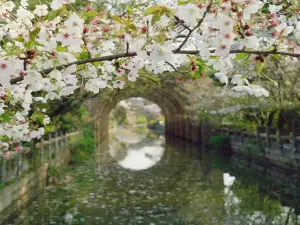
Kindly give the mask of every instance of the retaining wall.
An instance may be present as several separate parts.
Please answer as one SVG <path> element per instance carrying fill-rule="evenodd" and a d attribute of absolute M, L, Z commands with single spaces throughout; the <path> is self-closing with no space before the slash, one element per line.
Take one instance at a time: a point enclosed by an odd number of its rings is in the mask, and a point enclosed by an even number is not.
<path fill-rule="evenodd" d="M 12 183 L 6 186 L 0 192 L 0 224 L 7 219 L 12 215 L 19 209 L 23 207 L 27 204 L 33 199 L 37 197 L 47 184 L 48 172 L 49 166 L 59 169 L 65 166 L 67 166 L 71 158 L 71 155 L 69 150 L 64 149 L 57 152 L 57 157 L 44 163 L 38 168 L 33 171 L 28 173 L 22 177 L 17 179 Z"/>

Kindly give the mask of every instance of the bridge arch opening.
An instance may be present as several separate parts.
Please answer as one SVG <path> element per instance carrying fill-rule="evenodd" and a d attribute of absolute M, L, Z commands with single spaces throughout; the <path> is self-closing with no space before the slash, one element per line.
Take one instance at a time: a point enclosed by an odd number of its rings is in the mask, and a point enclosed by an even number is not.
<path fill-rule="evenodd" d="M 117 164 L 123 168 L 136 171 L 148 169 L 157 164 L 162 158 L 165 151 L 164 124 L 164 116 L 160 107 L 156 104 L 144 98 L 138 97 L 132 97 L 128 99 L 120 101 L 110 113 L 109 116 L 108 148 L 109 155 L 114 159 Z"/>
<path fill-rule="evenodd" d="M 109 117 L 118 104 L 123 101 L 131 98 L 140 99 L 144 99 L 157 105 L 161 109 L 161 113 L 164 117 L 164 135 L 166 138 L 165 142 L 168 142 L 168 138 L 172 136 L 181 137 L 181 138 L 192 137 L 188 134 L 189 128 L 189 122 L 187 118 L 186 106 L 188 101 L 176 90 L 176 86 L 170 85 L 142 90 L 138 89 L 134 91 L 124 90 L 115 90 L 110 93 L 105 93 L 97 99 L 94 99 L 91 104 L 94 108 L 93 114 L 94 116 L 94 126 L 96 141 L 96 162 L 102 159 L 109 160 L 106 158 L 113 158 L 109 155 L 103 155 L 109 153 L 109 146 L 110 142 L 109 137 L 110 124 Z"/>

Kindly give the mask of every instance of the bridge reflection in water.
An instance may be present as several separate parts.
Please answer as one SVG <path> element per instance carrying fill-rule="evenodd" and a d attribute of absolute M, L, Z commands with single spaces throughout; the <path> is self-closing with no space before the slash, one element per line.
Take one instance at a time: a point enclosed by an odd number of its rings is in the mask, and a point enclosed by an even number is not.
<path fill-rule="evenodd" d="M 127 225 L 131 224 L 154 225 L 160 224 L 197 225 L 232 225 L 237 224 L 274 225 L 297 224 L 298 218 L 299 183 L 296 175 L 288 175 L 283 171 L 240 158 L 224 158 L 216 156 L 211 150 L 201 150 L 196 146 L 178 139 L 156 135 L 151 132 L 135 142 L 123 143 L 113 135 L 102 140 L 98 145 L 95 163 L 95 168 L 88 165 L 73 168 L 71 174 L 73 178 L 70 183 L 53 187 L 46 191 L 17 218 L 10 224 L 104 224 Z"/>

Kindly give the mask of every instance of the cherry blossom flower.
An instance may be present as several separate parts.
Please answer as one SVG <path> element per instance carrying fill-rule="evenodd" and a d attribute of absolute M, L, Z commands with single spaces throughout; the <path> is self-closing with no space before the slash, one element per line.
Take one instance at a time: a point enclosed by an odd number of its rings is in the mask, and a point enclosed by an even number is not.
<path fill-rule="evenodd" d="M 250 0 L 248 4 L 244 10 L 243 14 L 243 18 L 246 22 L 247 21 L 251 19 L 251 15 L 257 13 L 259 9 L 263 7 L 264 3 L 259 0 Z"/>
<path fill-rule="evenodd" d="M 50 72 L 49 75 L 50 77 L 55 79 L 57 81 L 61 81 L 62 77 L 62 73 L 61 72 L 57 70 L 54 70 Z"/>
<path fill-rule="evenodd" d="M 245 92 L 249 94 L 249 95 L 253 95 L 257 97 L 263 97 L 261 96 L 267 97 L 269 96 L 269 92 L 265 89 L 257 85 L 253 85 L 249 84 L 248 86 L 236 86 L 232 88 L 234 90 L 240 92 Z"/>
<path fill-rule="evenodd" d="M 234 22 L 233 19 L 225 15 L 224 16 L 220 18 L 214 23 L 214 27 L 220 30 L 221 33 L 227 33 L 232 31 L 233 29 Z"/>
<path fill-rule="evenodd" d="M 53 0 L 51 3 L 51 7 L 53 10 L 57 10 L 63 7 L 63 5 L 71 3 L 73 3 L 76 1 L 74 0 Z"/>
<path fill-rule="evenodd" d="M 46 16 L 48 13 L 48 6 L 44 4 L 42 5 L 36 5 L 36 7 L 34 11 L 32 12 L 35 14 L 39 16 Z"/>
<path fill-rule="evenodd" d="M 231 82 L 232 84 L 236 84 L 238 86 L 242 86 L 245 82 L 248 86 L 249 85 L 249 81 L 247 79 L 245 75 L 236 75 L 232 78 Z"/>
<path fill-rule="evenodd" d="M 78 88 L 80 87 L 78 86 L 68 86 L 64 87 L 59 93 L 59 96 L 67 96 L 74 93 L 74 91 Z"/>
<path fill-rule="evenodd" d="M 13 73 L 13 68 L 12 70 L 11 64 L 10 62 L 6 60 L 1 60 L 0 58 L 0 83 L 3 87 L 10 88 L 11 86 L 9 81 L 10 77 Z"/>
<path fill-rule="evenodd" d="M 61 34 L 63 33 L 58 33 L 56 37 L 56 40 L 62 43 L 62 46 L 69 47 L 70 51 L 73 52 L 80 52 L 81 50 L 81 45 L 83 42 L 83 41 L 76 38 L 67 33 Z"/>
<path fill-rule="evenodd" d="M 73 13 L 64 23 L 64 24 L 67 28 L 67 33 L 74 36 L 78 36 L 80 37 L 82 35 L 84 26 L 84 20 L 79 17 L 76 13 Z"/>
<path fill-rule="evenodd" d="M 224 41 L 223 43 L 219 43 L 216 48 L 215 53 L 216 57 L 217 56 L 225 57 L 229 55 L 230 51 L 230 47 L 227 43 L 226 45 Z"/>
<path fill-rule="evenodd" d="M 161 45 L 157 43 L 151 45 L 152 50 L 149 57 L 150 60 L 156 62 L 167 61 L 171 60 L 172 61 L 173 56 L 172 47 L 170 41 L 167 41 Z"/>
<path fill-rule="evenodd" d="M 24 78 L 24 84 L 28 84 L 27 85 L 33 84 L 37 82 L 40 82 L 42 78 L 42 75 L 39 73 L 35 71 L 29 71 Z"/>
<path fill-rule="evenodd" d="M 114 71 L 114 74 L 117 76 L 123 76 L 125 74 L 125 70 L 123 69 L 116 69 L 118 70 Z"/>
<path fill-rule="evenodd" d="M 121 80 L 117 80 L 113 82 L 113 88 L 117 88 L 122 89 L 124 88 L 125 82 Z"/>
<path fill-rule="evenodd" d="M 25 8 L 26 10 L 28 6 L 29 6 L 28 1 L 29 0 L 21 0 L 21 6 Z"/>
<path fill-rule="evenodd" d="M 43 120 L 43 124 L 46 125 L 50 123 L 50 117 L 45 117 Z"/>
<path fill-rule="evenodd" d="M 215 73 L 215 77 L 217 77 L 220 81 L 221 83 L 225 83 L 227 86 L 228 82 L 228 77 L 225 73 L 221 73 L 217 72 L 219 73 Z"/>
<path fill-rule="evenodd" d="M 136 80 L 139 76 L 139 74 L 138 73 L 130 72 L 128 75 L 128 80 L 133 82 L 137 81 Z"/>
<path fill-rule="evenodd" d="M 280 24 L 279 26 L 275 27 L 276 33 L 277 31 L 278 36 L 286 36 L 290 34 L 294 29 L 294 27 L 293 26 L 289 26 L 285 23 Z"/>
<path fill-rule="evenodd" d="M 5 112 L 4 108 L 7 107 L 2 103 L 0 103 L 0 115 L 1 115 Z"/>
<path fill-rule="evenodd" d="M 75 12 L 68 5 L 76 0 L 57 0 L 35 6 L 33 10 L 29 9 L 27 0 L 21 0 L 21 5 L 16 7 L 12 1 L 0 2 L 0 33 L 2 41 L 0 47 L 0 114 L 10 112 L 10 122 L 0 123 L 0 135 L 13 140 L 30 140 L 43 134 L 43 124 L 36 128 L 28 112 L 38 110 L 31 104 L 40 104 L 74 94 L 77 89 L 81 87 L 83 91 L 98 93 L 103 88 L 114 88 L 123 89 L 126 85 L 125 80 L 135 82 L 141 71 L 159 75 L 163 73 L 185 70 L 190 67 L 192 75 L 194 71 L 190 65 L 197 60 L 204 69 L 213 70 L 217 79 L 222 83 L 228 85 L 229 76 L 232 85 L 237 85 L 232 89 L 246 96 L 268 97 L 269 93 L 265 88 L 257 85 L 258 77 L 256 72 L 238 71 L 237 67 L 255 57 L 256 52 L 271 52 L 264 57 L 267 58 L 274 53 L 284 52 L 284 55 L 299 54 L 300 25 L 299 16 L 292 12 L 283 12 L 282 4 L 256 0 L 213 1 L 209 12 L 204 4 L 197 5 L 194 1 L 188 0 L 178 5 L 176 1 L 169 1 L 162 6 L 137 4 L 132 10 L 129 24 L 126 16 L 117 21 L 104 12 L 98 12 L 96 16 L 87 15 L 86 11 Z M 52 15 L 48 16 L 48 10 L 58 10 Z M 241 61 L 233 59 L 245 55 Z M 298 6 L 291 2 L 292 10 Z M 145 16 L 146 11 L 156 11 Z M 233 54 L 234 50 L 243 54 Z M 45 124 L 49 122 L 45 116 Z M 199 65 L 193 65 L 194 69 Z M 259 10 L 264 6 L 264 10 Z M 65 5 L 64 9 L 59 11 Z"/>
<path fill-rule="evenodd" d="M 65 76 L 64 76 L 63 80 L 67 83 L 65 84 L 69 84 L 73 86 L 76 86 L 77 82 L 78 84 L 78 80 L 76 76 L 76 75 L 69 74 Z"/>
<path fill-rule="evenodd" d="M 259 43 L 259 39 L 255 36 L 251 36 L 249 37 L 245 37 L 241 42 L 241 47 L 245 47 L 244 46 L 248 48 L 255 49 L 257 46 L 258 48 Z"/>
<path fill-rule="evenodd" d="M 99 93 L 99 89 L 102 89 L 107 87 L 107 83 L 101 79 L 99 78 L 95 78 L 97 79 L 90 79 L 85 85 L 85 89 L 94 93 Z"/>
<path fill-rule="evenodd" d="M 187 25 L 192 26 L 196 26 L 198 22 L 198 18 L 199 19 L 202 17 L 203 13 L 203 11 L 198 8 L 195 4 L 189 4 L 191 3 L 184 5 L 182 5 L 178 6 L 178 10 L 176 14 L 179 18 L 183 20 Z"/>

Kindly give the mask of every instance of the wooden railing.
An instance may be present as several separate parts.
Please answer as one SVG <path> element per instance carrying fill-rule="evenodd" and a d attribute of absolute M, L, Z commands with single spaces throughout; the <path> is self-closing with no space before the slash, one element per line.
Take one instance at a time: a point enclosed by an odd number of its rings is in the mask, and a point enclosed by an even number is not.
<path fill-rule="evenodd" d="M 14 153 L 10 157 L 6 156 L 0 156 L 0 184 L 4 184 L 12 182 L 25 174 L 31 170 L 37 168 L 46 162 L 56 158 L 57 153 L 63 150 L 67 150 L 71 141 L 71 136 L 76 135 L 80 133 L 80 131 L 74 129 L 73 131 L 67 132 L 58 131 L 48 134 L 35 144 L 33 148 L 21 146 L 21 150 Z"/>

